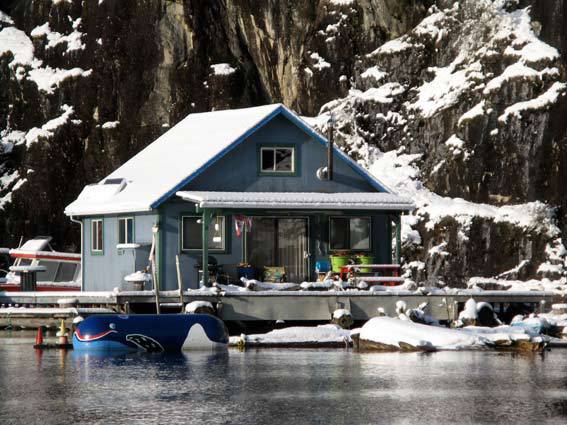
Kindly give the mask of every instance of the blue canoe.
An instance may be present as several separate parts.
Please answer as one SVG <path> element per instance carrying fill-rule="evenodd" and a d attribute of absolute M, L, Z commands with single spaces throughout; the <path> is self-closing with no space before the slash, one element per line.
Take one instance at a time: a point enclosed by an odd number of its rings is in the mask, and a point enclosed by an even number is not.
<path fill-rule="evenodd" d="M 134 351 L 157 352 L 178 352 L 185 349 L 205 349 L 224 348 L 228 343 L 228 332 L 223 322 L 216 317 L 204 314 L 176 314 L 164 315 L 142 314 L 140 315 L 98 315 L 89 317 L 80 323 L 73 335 L 73 349 L 78 350 L 101 351 Z"/>

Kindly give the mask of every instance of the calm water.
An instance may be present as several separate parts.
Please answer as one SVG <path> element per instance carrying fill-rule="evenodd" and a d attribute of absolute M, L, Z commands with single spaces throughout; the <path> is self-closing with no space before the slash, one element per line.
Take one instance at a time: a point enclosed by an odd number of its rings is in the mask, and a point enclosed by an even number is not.
<path fill-rule="evenodd" d="M 567 423 L 567 350 L 555 350 L 544 357 L 474 352 L 424 354 L 362 354 L 338 350 L 271 350 L 240 352 L 233 350 L 218 354 L 188 354 L 177 356 L 135 355 L 100 357 L 70 352 L 47 351 L 38 356 L 32 348 L 33 334 L 16 331 L 0 333 L 0 424 L 147 423 L 295 424 L 458 423 Z"/>

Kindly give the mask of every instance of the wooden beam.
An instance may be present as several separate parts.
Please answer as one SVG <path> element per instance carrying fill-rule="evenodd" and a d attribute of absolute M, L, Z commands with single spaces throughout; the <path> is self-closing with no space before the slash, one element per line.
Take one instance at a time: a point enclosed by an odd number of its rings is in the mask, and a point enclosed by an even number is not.
<path fill-rule="evenodd" d="M 395 217 L 396 235 L 396 264 L 401 264 L 401 217 L 402 216 L 398 215 Z"/>
<path fill-rule="evenodd" d="M 202 212 L 202 262 L 203 284 L 206 288 L 210 286 L 209 278 L 208 263 L 208 238 L 210 222 L 211 218 L 211 211 L 203 207 Z"/>

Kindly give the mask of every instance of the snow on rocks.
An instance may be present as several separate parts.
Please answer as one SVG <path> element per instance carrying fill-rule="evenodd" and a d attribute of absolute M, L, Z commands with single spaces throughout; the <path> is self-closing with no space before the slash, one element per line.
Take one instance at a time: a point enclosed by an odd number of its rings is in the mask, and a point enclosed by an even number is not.
<path fill-rule="evenodd" d="M 523 112 L 541 110 L 549 107 L 557 103 L 559 97 L 564 95 L 567 88 L 567 83 L 555 82 L 548 90 L 536 98 L 521 102 L 519 102 L 506 108 L 503 114 L 498 117 L 498 120 L 503 123 L 506 123 L 511 116 L 521 119 Z"/>
<path fill-rule="evenodd" d="M 73 107 L 68 105 L 63 105 L 62 108 L 63 112 L 60 116 L 50 120 L 46 123 L 40 128 L 35 127 L 29 130 L 26 135 L 25 140 L 28 147 L 42 138 L 47 139 L 51 138 L 56 130 L 69 122 L 71 117 L 74 113 Z"/>
<path fill-rule="evenodd" d="M 45 24 L 36 27 L 30 32 L 31 37 L 46 37 L 47 43 L 45 47 L 47 49 L 55 48 L 57 46 L 62 43 L 66 43 L 66 49 L 63 53 L 64 55 L 75 50 L 84 50 L 86 46 L 82 41 L 83 32 L 78 31 L 81 21 L 81 17 L 72 22 L 73 31 L 66 35 L 51 30 L 49 22 L 43 23 Z"/>
<path fill-rule="evenodd" d="M 467 288 L 473 290 L 502 290 L 516 292 L 543 291 L 552 292 L 562 295 L 567 294 L 567 279 L 563 277 L 564 278 L 553 280 L 545 278 L 540 280 L 532 279 L 524 281 L 516 280 L 510 280 L 495 278 L 473 277 L 467 281 Z"/>
<path fill-rule="evenodd" d="M 536 234 L 543 238 L 556 238 L 560 233 L 553 220 L 551 208 L 541 202 L 501 206 L 510 200 L 492 193 L 494 205 L 439 195 L 429 188 L 467 193 L 467 189 L 453 182 L 462 171 L 469 177 L 475 174 L 466 168 L 482 159 L 482 149 L 475 149 L 479 143 L 471 126 L 481 124 L 495 144 L 508 135 L 508 127 L 525 118 L 528 112 L 544 112 L 557 103 L 566 89 L 559 72 L 559 55 L 556 49 L 539 40 L 533 30 L 528 9 L 511 10 L 519 6 L 485 0 L 463 0 L 445 11 L 432 7 L 427 17 L 413 30 L 397 39 L 389 41 L 361 58 L 361 66 L 352 79 L 353 86 L 346 97 L 334 100 L 323 106 L 318 117 L 312 121 L 321 132 L 326 131 L 331 113 L 335 116 L 337 144 L 348 154 L 355 157 L 386 185 L 398 193 L 412 198 L 418 206 L 413 215 L 402 217 L 402 234 L 404 247 L 412 253 L 416 252 L 428 268 L 422 275 L 428 279 L 444 273 L 445 266 L 458 262 L 457 256 L 432 260 L 428 252 L 432 245 L 439 245 L 444 240 L 430 236 L 442 232 L 441 225 L 448 219 L 458 227 L 451 251 L 458 245 L 466 249 L 472 225 L 480 225 L 490 231 L 509 225 L 525 236 Z M 545 271 L 557 273 L 559 266 L 546 267 Z M 447 230 L 442 239 L 454 237 Z M 383 151 L 401 145 L 398 150 Z M 537 270 L 538 264 L 525 270 Z M 424 54 L 428 59 L 424 65 Z"/>
<path fill-rule="evenodd" d="M 20 65 L 37 66 L 42 63 L 34 57 L 34 49 L 32 41 L 29 38 L 23 31 L 13 27 L 5 27 L 0 32 L 0 57 L 9 52 L 13 55 L 13 58 L 9 65 L 14 68 Z"/>
<path fill-rule="evenodd" d="M 120 123 L 120 121 L 107 121 L 101 125 L 101 128 L 106 130 L 110 129 L 114 129 L 118 127 Z"/>
<path fill-rule="evenodd" d="M 387 317 L 376 317 L 365 323 L 361 329 L 353 331 L 352 336 L 356 346 L 362 350 L 381 351 L 422 351 L 484 349 L 490 348 L 523 351 L 541 351 L 549 341 L 533 330 L 509 326 L 499 326 L 494 328 L 470 326 L 462 329 L 451 329 L 438 326 L 433 326 Z"/>
<path fill-rule="evenodd" d="M 230 64 L 226 63 L 218 63 L 220 64 L 215 64 L 211 65 L 212 70 L 214 75 L 221 76 L 227 76 L 232 74 L 236 72 L 236 68 L 232 67 Z"/>
<path fill-rule="evenodd" d="M 519 227 L 526 228 L 540 229 L 553 235 L 559 234 L 559 230 L 553 223 L 548 207 L 541 202 L 532 202 L 524 204 L 498 207 L 493 205 L 476 203 L 457 198 L 444 197 L 436 194 L 425 187 L 419 179 L 420 172 L 416 162 L 422 155 L 416 154 L 407 154 L 397 151 L 390 151 L 385 153 L 375 152 L 369 168 L 371 173 L 375 175 L 388 186 L 395 190 L 398 194 L 413 199 L 418 209 L 416 214 L 427 217 L 426 227 L 431 230 L 445 217 L 450 216 L 466 227 L 473 217 L 483 217 L 492 219 L 497 222 L 501 221 L 513 223 Z"/>
<path fill-rule="evenodd" d="M 328 62 L 316 52 L 312 52 L 309 57 L 311 58 L 314 63 L 311 66 L 319 71 L 321 71 L 326 68 L 330 68 L 331 64 Z"/>
<path fill-rule="evenodd" d="M 418 88 L 417 98 L 412 103 L 408 104 L 409 109 L 418 112 L 423 118 L 429 118 L 441 111 L 454 105 L 459 102 L 463 94 L 469 92 L 482 81 L 483 75 L 481 71 L 482 67 L 478 62 L 464 66 L 465 57 L 463 55 L 456 58 L 449 66 L 441 68 L 431 68 L 430 71 L 434 73 L 434 77 L 430 82 L 426 82 Z"/>
<path fill-rule="evenodd" d="M 9 15 L 1 11 L 0 12 L 0 23 L 4 23 L 12 25 L 14 24 L 14 22 Z"/>
<path fill-rule="evenodd" d="M 432 351 L 438 349 L 453 350 L 485 346 L 485 339 L 457 330 L 420 324 L 388 317 L 376 317 L 371 319 L 362 326 L 359 333 L 359 343 L 361 349 L 370 349 L 382 351 Z"/>
<path fill-rule="evenodd" d="M 394 98 L 395 97 L 405 92 L 405 88 L 398 83 L 388 83 L 376 88 L 370 88 L 366 91 L 362 92 L 356 90 L 352 90 L 351 93 L 354 96 L 358 98 L 366 101 L 370 101 L 378 103 L 387 104 L 392 103 Z"/>
<path fill-rule="evenodd" d="M 380 70 L 378 66 L 373 66 L 365 70 L 360 76 L 361 78 L 366 79 L 372 79 L 376 82 L 379 82 L 383 80 L 387 75 L 387 73 L 381 70 Z"/>
<path fill-rule="evenodd" d="M 50 94 L 54 93 L 54 89 L 58 88 L 62 82 L 70 78 L 87 77 L 91 75 L 91 71 L 86 71 L 81 68 L 77 67 L 70 69 L 51 68 L 50 66 L 33 69 L 28 72 L 28 79 L 36 83 L 38 89 L 46 93 Z"/>
<path fill-rule="evenodd" d="M 69 69 L 52 68 L 48 66 L 44 66 L 42 61 L 36 58 L 33 42 L 25 32 L 13 27 L 5 27 L 0 32 L 0 57 L 11 52 L 13 58 L 8 66 L 15 70 L 16 78 L 21 81 L 26 78 L 31 81 L 35 82 L 39 90 L 51 95 L 55 88 L 59 87 L 60 83 L 68 78 L 89 77 L 92 71 L 76 67 Z M 48 22 L 33 29 L 31 33 L 31 37 L 45 37 L 47 41 L 46 48 L 52 48 L 63 42 L 67 43 L 66 52 L 85 49 L 85 45 L 81 41 L 82 34 L 76 29 L 80 23 L 80 18 L 73 22 L 74 31 L 68 35 L 64 35 L 51 31 Z"/>

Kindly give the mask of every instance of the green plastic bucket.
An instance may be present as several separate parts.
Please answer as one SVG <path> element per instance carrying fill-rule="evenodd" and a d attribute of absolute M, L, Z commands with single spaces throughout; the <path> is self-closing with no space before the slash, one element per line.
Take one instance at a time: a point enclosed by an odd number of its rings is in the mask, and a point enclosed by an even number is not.
<path fill-rule="evenodd" d="M 332 271 L 335 273 L 340 273 L 341 269 L 341 267 L 346 266 L 350 264 L 350 257 L 348 256 L 331 256 Z"/>
<path fill-rule="evenodd" d="M 372 256 L 358 256 L 357 258 L 356 256 L 357 262 L 357 264 L 373 264 L 374 262 L 374 257 Z M 361 268 L 360 271 L 362 273 L 371 273 L 373 270 L 370 268 Z"/>

